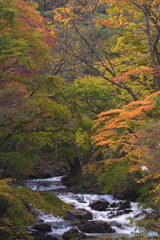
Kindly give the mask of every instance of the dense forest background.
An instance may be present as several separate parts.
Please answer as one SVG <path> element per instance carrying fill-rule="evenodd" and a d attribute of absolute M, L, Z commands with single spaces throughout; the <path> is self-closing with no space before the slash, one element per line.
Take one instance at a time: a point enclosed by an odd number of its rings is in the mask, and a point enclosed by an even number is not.
<path fill-rule="evenodd" d="M 160 122 L 159 118 L 160 114 L 160 5 L 159 0 L 73 0 L 39 0 L 35 1 L 23 0 L 0 0 L 0 122 L 0 167 L 1 165 L 0 176 L 3 190 L 5 178 L 25 179 L 42 166 L 50 166 L 51 173 L 61 169 L 70 176 L 70 184 L 74 184 L 79 181 L 78 174 L 82 174 L 84 179 L 91 179 L 102 189 L 103 193 L 110 193 L 139 200 L 150 204 L 158 210 L 160 197 Z"/>

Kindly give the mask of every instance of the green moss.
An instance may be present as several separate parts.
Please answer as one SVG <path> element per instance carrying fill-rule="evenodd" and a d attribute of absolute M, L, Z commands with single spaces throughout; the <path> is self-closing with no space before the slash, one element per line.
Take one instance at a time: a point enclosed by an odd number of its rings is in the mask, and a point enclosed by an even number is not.
<path fill-rule="evenodd" d="M 54 195 L 50 193 L 46 192 L 39 192 L 39 193 L 47 203 L 48 207 L 49 205 L 51 209 L 53 214 L 59 216 L 64 217 L 64 216 L 66 212 L 66 211 L 71 210 L 75 210 L 71 206 L 64 202 Z"/>
<path fill-rule="evenodd" d="M 120 183 L 125 177 L 128 174 L 129 170 L 128 160 L 122 162 L 113 164 L 107 167 L 106 172 L 102 173 L 99 178 L 98 181 L 99 187 L 100 185 L 103 189 L 103 192 L 106 193 L 110 192 L 111 193 L 120 192 L 122 187 Z"/>
<path fill-rule="evenodd" d="M 140 188 L 138 192 L 139 192 L 140 196 L 137 200 L 142 203 L 143 203 L 143 205 L 147 207 L 151 207 L 153 205 L 152 203 L 152 199 L 154 195 L 153 191 L 152 193 L 151 191 L 152 191 L 154 187 L 154 183 L 153 182 L 149 182 L 147 183 L 146 183 Z"/>
<path fill-rule="evenodd" d="M 43 212 L 47 214 L 51 213 L 57 216 L 65 217 L 66 210 L 71 210 L 72 208 L 71 206 L 65 203 L 52 194 L 33 191 L 26 187 L 19 187 L 14 185 L 12 179 L 0 180 L 0 201 L 6 205 L 5 210 L 2 215 L 0 212 L 1 217 L 0 220 L 0 239 L 5 239 L 5 235 L 7 240 L 14 240 L 12 239 L 24 240 L 22 239 L 30 240 L 34 239 L 28 234 L 27 227 L 35 223 L 35 217 L 34 219 L 35 210 L 38 209 L 42 210 Z M 38 210 L 37 213 L 38 215 Z"/>

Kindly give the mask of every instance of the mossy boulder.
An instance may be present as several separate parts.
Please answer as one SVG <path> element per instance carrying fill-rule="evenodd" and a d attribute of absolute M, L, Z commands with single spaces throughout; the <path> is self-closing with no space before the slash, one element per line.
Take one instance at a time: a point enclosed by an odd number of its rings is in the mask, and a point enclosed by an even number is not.
<path fill-rule="evenodd" d="M 41 214 L 41 211 L 47 214 L 51 213 L 56 216 L 64 217 L 67 211 L 73 211 L 73 208 L 69 205 L 60 200 L 59 198 L 52 194 L 33 191 L 29 188 L 18 185 L 11 179 L 6 179 L 4 180 L 0 180 L 0 239 L 7 240 L 19 239 L 28 240 L 33 240 L 33 235 L 32 237 L 27 229 L 29 226 L 34 225 L 36 220 L 37 214 Z M 37 212 L 36 217 L 33 210 L 35 210 L 35 208 Z M 44 234 L 44 232 L 41 233 Z"/>

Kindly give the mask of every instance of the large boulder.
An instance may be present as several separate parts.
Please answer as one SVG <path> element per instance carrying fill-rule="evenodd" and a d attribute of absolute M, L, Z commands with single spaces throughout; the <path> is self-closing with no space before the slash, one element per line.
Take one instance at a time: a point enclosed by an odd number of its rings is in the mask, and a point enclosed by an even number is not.
<path fill-rule="evenodd" d="M 80 233 L 76 228 L 73 228 L 63 234 L 62 237 L 63 240 L 69 240 L 74 239 L 79 240 L 87 238 L 87 237 L 84 233 Z"/>
<path fill-rule="evenodd" d="M 65 216 L 65 219 L 68 220 L 72 221 L 76 219 L 76 218 L 79 219 L 92 220 L 93 218 L 93 217 L 92 213 L 84 209 L 80 208 L 78 209 L 76 209 L 75 212 L 68 211 Z"/>
<path fill-rule="evenodd" d="M 38 230 L 39 231 L 43 233 L 50 232 L 51 232 L 51 225 L 43 223 L 41 224 L 37 224 L 32 227 L 32 229 Z"/>
<path fill-rule="evenodd" d="M 75 220 L 75 217 L 74 212 L 70 211 L 67 211 L 65 215 L 65 220 L 71 221 Z"/>
<path fill-rule="evenodd" d="M 92 213 L 84 209 L 83 209 L 79 208 L 81 209 L 76 209 L 76 210 L 74 214 L 76 218 L 81 219 L 92 220 L 93 218 L 93 217 Z"/>
<path fill-rule="evenodd" d="M 105 222 L 100 220 L 95 220 L 97 221 L 89 221 L 84 224 L 83 224 L 79 226 L 78 227 L 79 230 L 86 233 L 114 233 L 115 231 L 110 225 Z"/>
<path fill-rule="evenodd" d="M 110 203 L 106 201 L 96 200 L 91 202 L 90 202 L 89 206 L 93 209 L 97 211 L 106 211 L 107 207 L 108 209 L 109 204 Z"/>

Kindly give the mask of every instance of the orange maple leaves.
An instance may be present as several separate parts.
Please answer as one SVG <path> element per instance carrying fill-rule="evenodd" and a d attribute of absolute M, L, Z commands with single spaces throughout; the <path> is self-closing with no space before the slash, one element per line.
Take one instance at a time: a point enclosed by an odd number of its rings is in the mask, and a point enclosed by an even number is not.
<path fill-rule="evenodd" d="M 123 106 L 119 109 L 112 109 L 108 111 L 102 112 L 102 113 L 98 115 L 98 119 L 95 122 L 93 129 L 96 129 L 96 134 L 92 137 L 94 141 L 95 141 L 97 146 L 101 146 L 106 145 L 113 146 L 121 144 L 127 140 L 130 135 L 132 131 L 131 126 L 132 124 L 137 125 L 138 125 L 142 124 L 145 120 L 149 111 L 154 108 L 155 104 L 153 100 L 156 96 L 160 95 L 160 91 L 159 91 L 147 96 L 144 100 L 138 101 L 134 101 L 128 104 Z"/>
<path fill-rule="evenodd" d="M 149 179 L 158 179 L 160 176 L 159 172 L 160 170 L 159 157 L 160 141 L 159 122 L 154 122 L 151 120 L 152 112 L 159 110 L 157 102 L 160 97 L 160 91 L 159 91 L 147 96 L 144 100 L 140 101 L 134 101 L 128 104 L 123 106 L 119 109 L 112 109 L 108 111 L 103 112 L 99 114 L 97 119 L 93 128 L 96 132 L 92 138 L 97 146 L 101 146 L 104 152 L 108 147 L 115 148 L 120 147 L 120 154 L 119 158 L 115 159 L 108 159 L 104 160 L 105 167 L 116 162 L 122 161 L 127 158 L 130 160 L 130 171 L 142 171 L 142 178 L 137 180 L 137 183 L 145 182 Z M 148 170 L 147 172 L 143 171 L 142 166 L 145 166 Z M 152 123 L 146 125 L 147 119 Z"/>

